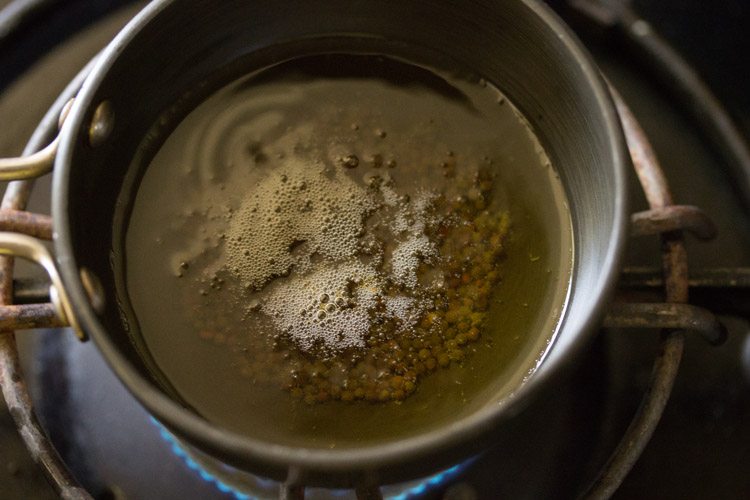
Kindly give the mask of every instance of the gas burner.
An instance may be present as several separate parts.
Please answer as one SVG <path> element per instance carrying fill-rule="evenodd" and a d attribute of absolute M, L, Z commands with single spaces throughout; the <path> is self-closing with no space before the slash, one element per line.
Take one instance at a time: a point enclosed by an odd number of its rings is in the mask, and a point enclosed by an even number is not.
<path fill-rule="evenodd" d="M 275 481 L 253 475 L 219 462 L 182 442 L 156 420 L 151 417 L 150 421 L 159 429 L 159 434 L 169 446 L 173 454 L 180 459 L 205 482 L 215 487 L 219 492 L 233 496 L 238 500 L 256 500 L 276 498 L 283 485 Z M 382 491 L 383 497 L 392 500 L 411 500 L 422 497 L 442 488 L 460 476 L 462 472 L 472 465 L 476 459 L 472 458 L 426 478 L 396 485 L 383 486 Z M 329 490 L 309 488 L 305 491 L 305 498 L 313 500 L 333 497 L 337 499 L 346 500 L 357 499 L 357 493 L 353 490 Z"/>

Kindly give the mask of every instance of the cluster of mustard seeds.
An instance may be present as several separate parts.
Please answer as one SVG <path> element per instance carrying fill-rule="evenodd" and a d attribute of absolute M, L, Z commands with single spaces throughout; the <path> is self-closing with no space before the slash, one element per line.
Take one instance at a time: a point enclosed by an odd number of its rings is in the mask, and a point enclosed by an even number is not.
<path fill-rule="evenodd" d="M 417 389 L 420 378 L 436 370 L 463 361 L 469 351 L 469 347 L 478 340 L 485 323 L 493 289 L 500 279 L 498 264 L 503 254 L 505 240 L 509 227 L 508 213 L 493 214 L 483 209 L 484 202 L 461 198 L 452 204 L 450 212 L 460 217 L 457 224 L 440 228 L 443 239 L 439 254 L 444 260 L 445 286 L 432 297 L 432 307 L 420 319 L 416 328 L 403 331 L 395 321 L 373 325 L 366 349 L 362 353 L 353 352 L 327 359 L 319 359 L 296 352 L 293 347 L 279 342 L 277 349 L 291 366 L 284 386 L 292 395 L 310 404 L 334 400 L 350 401 L 363 400 L 374 402 L 401 401 Z"/>
<path fill-rule="evenodd" d="M 376 309 L 364 348 L 350 348 L 332 355 L 324 350 L 303 350 L 282 332 L 270 339 L 263 336 L 238 336 L 215 328 L 202 334 L 208 341 L 233 344 L 240 353 L 240 372 L 255 383 L 270 383 L 280 386 L 294 397 L 311 404 L 333 400 L 348 401 L 363 400 L 373 402 L 401 401 L 416 390 L 421 378 L 438 369 L 462 362 L 479 338 L 485 324 L 493 290 L 500 280 L 499 264 L 502 259 L 509 227 L 508 213 L 487 210 L 493 180 L 488 175 L 477 173 L 464 195 L 452 200 L 441 199 L 439 203 L 444 214 L 443 223 L 434 228 L 430 236 L 439 242 L 441 285 L 422 292 L 422 301 L 427 303 L 425 310 L 408 329 L 398 318 L 380 315 Z M 380 310 L 386 308 L 386 297 L 409 292 L 392 284 L 378 304 Z M 262 329 L 256 321 L 255 327 Z"/>
<path fill-rule="evenodd" d="M 482 169 L 472 174 L 455 175 L 455 156 L 449 155 L 448 161 L 442 165 L 442 172 L 463 194 L 450 199 L 440 194 L 431 202 L 437 223 L 424 227 L 424 236 L 436 244 L 438 258 L 429 264 L 425 262 L 419 265 L 417 273 L 420 277 L 431 276 L 432 284 L 416 287 L 394 280 L 387 280 L 374 299 L 375 307 L 369 310 L 370 325 L 362 345 L 352 346 L 333 352 L 322 343 L 301 346 L 292 332 L 277 330 L 278 319 L 263 313 L 263 307 L 255 300 L 251 301 L 240 324 L 215 319 L 200 332 L 202 338 L 213 343 L 227 345 L 238 353 L 236 364 L 243 375 L 253 383 L 271 384 L 286 390 L 293 397 L 312 405 L 332 400 L 345 401 L 362 400 L 372 402 L 402 401 L 417 389 L 421 378 L 434 371 L 463 361 L 480 337 L 486 322 L 492 294 L 501 277 L 499 267 L 505 248 L 510 222 L 508 213 L 489 208 L 494 179 Z M 350 299 L 324 294 L 316 298 L 320 315 L 359 306 Z M 231 286 L 231 272 L 225 272 L 229 294 L 250 293 L 242 283 L 233 290 Z M 220 293 L 202 299 L 208 302 L 224 299 Z M 224 278 L 214 276 L 214 280 L 224 284 Z M 396 315 L 390 309 L 401 309 Z"/>

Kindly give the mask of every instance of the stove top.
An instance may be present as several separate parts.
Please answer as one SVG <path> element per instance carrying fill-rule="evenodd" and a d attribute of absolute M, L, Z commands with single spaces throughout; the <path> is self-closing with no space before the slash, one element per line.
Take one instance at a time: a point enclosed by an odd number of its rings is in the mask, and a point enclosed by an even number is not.
<path fill-rule="evenodd" d="M 79 344 L 71 334 L 51 330 L 18 334 L 26 376 L 41 420 L 63 458 L 80 481 L 97 498 L 247 498 L 276 495 L 278 486 L 216 465 L 178 443 L 142 410 L 108 369 L 92 344 Z M 583 367 L 556 401 L 545 402 L 546 427 L 531 438 L 548 444 L 544 457 L 524 453 L 527 435 L 434 477 L 383 491 L 394 498 L 448 498 L 453 499 L 574 497 L 584 490 L 615 447 L 643 396 L 659 342 L 657 331 L 603 330 Z M 688 337 L 682 366 L 664 415 L 648 447 L 616 494 L 616 498 L 744 498 L 750 496 L 750 338 L 748 334 L 748 289 L 739 287 L 730 292 L 703 287 L 692 291 L 693 301 L 719 312 L 730 333 L 728 342 L 715 348 L 696 337 Z M 689 267 L 698 274 L 702 268 L 750 266 L 750 220 L 721 153 L 707 145 L 694 121 L 633 53 L 614 41 L 611 33 L 582 19 L 569 5 L 583 2 L 549 1 L 569 20 L 644 127 L 666 172 L 676 202 L 701 206 L 715 222 L 720 236 L 710 243 L 688 240 Z M 11 9 L 25 3 L 38 3 L 37 10 L 21 21 L 27 25 L 18 34 L 8 37 L 0 31 L 0 117 L 4 124 L 0 139 L 0 156 L 18 155 L 43 115 L 67 84 L 143 3 L 110 0 L 13 2 L 0 1 L 0 7 Z M 730 110 L 746 137 L 750 136 L 750 78 L 741 69 L 750 44 L 743 30 L 750 18 L 750 7 L 741 0 L 725 0 L 720 8 L 711 2 L 668 0 L 657 2 L 635 1 L 634 8 L 685 55 Z M 54 494 L 30 459 L 7 412 L 0 405 L 0 498 L 54 498 Z M 658 238 L 632 240 L 626 262 L 629 269 L 660 266 Z M 36 187 L 29 208 L 42 213 L 49 210 L 49 178 Z M 631 179 L 634 211 L 648 208 L 634 174 Z M 346 497 L 348 492 L 307 492 L 307 498 Z M 37 270 L 20 266 L 19 273 L 33 277 Z"/>

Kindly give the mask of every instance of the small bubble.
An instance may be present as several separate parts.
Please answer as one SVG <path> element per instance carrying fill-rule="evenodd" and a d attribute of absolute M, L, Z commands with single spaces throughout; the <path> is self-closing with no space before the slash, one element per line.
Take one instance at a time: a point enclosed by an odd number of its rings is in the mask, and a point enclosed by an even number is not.
<path fill-rule="evenodd" d="M 392 159 L 388 161 L 386 165 L 389 168 L 394 168 L 397 166 L 397 162 L 393 159 Z"/>
<path fill-rule="evenodd" d="M 375 133 L 379 138 L 384 139 L 386 136 L 387 138 L 387 132 L 381 129 L 376 129 Z"/>
<path fill-rule="evenodd" d="M 352 154 L 345 157 L 340 161 L 342 161 L 342 165 L 347 168 L 356 168 L 359 164 L 359 160 L 357 156 Z"/>
<path fill-rule="evenodd" d="M 324 304 L 328 302 L 330 298 L 328 294 L 324 293 L 320 295 L 318 300 L 319 300 L 320 303 Z"/>
<path fill-rule="evenodd" d="M 322 321 L 323 320 L 326 318 L 327 314 L 325 311 L 321 310 L 319 310 L 316 315 L 317 319 Z"/>

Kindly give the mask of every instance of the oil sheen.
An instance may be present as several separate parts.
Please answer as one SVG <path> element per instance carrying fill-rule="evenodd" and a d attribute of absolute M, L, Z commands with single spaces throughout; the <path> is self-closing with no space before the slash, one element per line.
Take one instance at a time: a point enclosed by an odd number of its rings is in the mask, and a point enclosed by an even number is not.
<path fill-rule="evenodd" d="M 221 88 L 191 110 L 167 135 L 156 126 L 135 159 L 117 218 L 122 229 L 113 245 L 121 311 L 132 339 L 157 381 L 175 398 L 212 422 L 252 437 L 291 445 L 336 448 L 393 440 L 435 429 L 509 396 L 534 372 L 553 342 L 568 293 L 572 263 L 572 229 L 563 187 L 542 147 L 522 115 L 497 88 L 482 79 L 426 67 L 383 56 L 326 54 L 295 59 L 249 74 Z"/>

